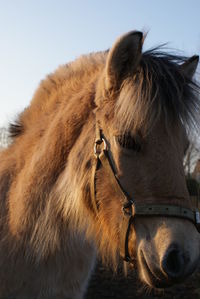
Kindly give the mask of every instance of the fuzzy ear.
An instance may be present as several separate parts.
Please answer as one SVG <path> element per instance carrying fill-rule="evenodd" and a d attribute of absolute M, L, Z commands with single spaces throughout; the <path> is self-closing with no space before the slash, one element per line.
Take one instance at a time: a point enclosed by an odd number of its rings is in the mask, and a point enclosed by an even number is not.
<path fill-rule="evenodd" d="M 130 74 L 133 74 L 134 70 L 136 70 L 137 66 L 139 63 L 141 57 L 141 53 L 143 41 L 143 36 L 142 32 L 133 31 L 124 35 L 118 39 L 110 50 L 108 56 L 106 66 L 106 88 L 108 89 L 115 88 L 119 88 L 122 81 L 125 78 Z"/>
<path fill-rule="evenodd" d="M 198 65 L 199 60 L 199 56 L 195 55 L 193 56 L 183 63 L 180 67 L 180 69 L 184 76 L 188 77 L 188 78 L 192 79 L 193 75 L 194 75 Z"/>

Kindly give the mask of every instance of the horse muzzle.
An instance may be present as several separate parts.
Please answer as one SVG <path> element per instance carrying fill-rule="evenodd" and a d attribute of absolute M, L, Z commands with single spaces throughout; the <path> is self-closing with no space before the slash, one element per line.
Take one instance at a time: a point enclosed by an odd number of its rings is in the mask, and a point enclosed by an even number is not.
<path fill-rule="evenodd" d="M 182 249 L 177 243 L 172 243 L 161 256 L 157 255 L 152 257 L 149 253 L 149 251 L 145 251 L 145 249 L 141 248 L 138 253 L 138 261 L 139 265 L 140 273 L 142 280 L 150 286 L 156 288 L 165 288 L 177 283 L 183 282 L 184 280 L 194 272 L 198 264 L 196 259 L 192 261 L 190 255 L 189 251 Z"/>
<path fill-rule="evenodd" d="M 148 239 L 143 237 L 139 243 L 137 253 L 138 259 L 138 266 L 140 274 L 140 278 L 147 284 L 152 287 L 157 288 L 165 288 L 173 285 L 174 284 L 182 282 L 189 276 L 194 272 L 198 265 L 199 255 L 199 241 L 194 237 L 199 234 L 194 230 L 194 234 L 191 229 L 191 239 L 183 234 L 179 234 L 180 238 L 178 239 L 176 234 L 174 237 L 172 232 L 170 237 L 170 232 L 167 233 L 167 226 L 166 228 L 155 234 L 153 238 Z M 184 220 L 183 226 L 187 224 Z M 189 222 L 188 225 L 192 227 L 193 226 Z M 177 231 L 179 231 L 179 228 L 177 224 Z M 181 222 L 180 225 L 181 228 Z"/>

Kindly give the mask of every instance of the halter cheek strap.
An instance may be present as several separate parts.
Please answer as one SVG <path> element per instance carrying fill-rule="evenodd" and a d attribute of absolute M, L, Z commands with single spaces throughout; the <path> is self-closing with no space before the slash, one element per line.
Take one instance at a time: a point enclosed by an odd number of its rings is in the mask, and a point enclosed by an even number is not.
<path fill-rule="evenodd" d="M 120 233 L 120 254 L 124 260 L 128 262 L 133 263 L 133 261 L 129 253 L 128 245 L 130 229 L 133 223 L 136 216 L 162 216 L 183 218 L 192 221 L 196 227 L 199 233 L 200 231 L 200 214 L 198 209 L 193 210 L 179 206 L 168 204 L 170 205 L 146 204 L 136 204 L 134 197 L 130 197 L 128 193 L 124 189 L 117 177 L 114 170 L 113 164 L 111 160 L 108 152 L 108 148 L 105 140 L 102 136 L 101 130 L 97 124 L 96 129 L 96 138 L 94 148 L 94 154 L 95 158 L 92 170 L 91 189 L 91 197 L 93 209 L 95 214 L 98 215 L 99 209 L 98 204 L 96 198 L 96 173 L 100 166 L 104 168 L 109 178 L 109 181 L 112 185 L 116 193 L 118 193 L 122 204 L 122 210 L 123 216 L 121 224 Z"/>

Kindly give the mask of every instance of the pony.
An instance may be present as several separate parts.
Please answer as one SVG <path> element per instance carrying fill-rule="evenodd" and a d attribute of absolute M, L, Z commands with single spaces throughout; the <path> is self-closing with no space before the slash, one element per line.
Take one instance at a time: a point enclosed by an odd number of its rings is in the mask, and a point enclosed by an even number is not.
<path fill-rule="evenodd" d="M 188 145 L 188 131 L 198 124 L 199 101 L 198 96 L 198 86 L 192 79 L 198 64 L 198 55 L 187 58 L 166 53 L 159 48 L 143 52 L 142 48 L 145 37 L 142 32 L 132 31 L 120 37 L 108 51 L 89 54 L 61 67 L 42 81 L 30 104 L 18 117 L 15 123 L 10 125 L 11 144 L 0 153 L 0 298 L 63 298 L 82 299 L 95 264 L 97 254 L 101 255 L 105 263 L 112 264 L 115 270 L 121 256 L 137 267 L 141 280 L 150 287 L 163 288 L 183 280 L 195 270 L 199 259 L 200 239 L 198 230 L 199 216 L 190 203 L 183 167 L 183 158 Z"/>

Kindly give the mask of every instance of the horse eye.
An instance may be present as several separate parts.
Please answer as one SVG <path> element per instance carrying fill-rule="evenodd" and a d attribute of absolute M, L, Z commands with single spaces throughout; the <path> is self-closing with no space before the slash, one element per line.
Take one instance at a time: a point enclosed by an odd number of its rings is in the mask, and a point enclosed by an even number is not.
<path fill-rule="evenodd" d="M 117 136 L 117 140 L 120 146 L 124 148 L 133 150 L 134 151 L 139 152 L 141 150 L 141 146 L 130 134 L 127 134 L 123 135 Z"/>

